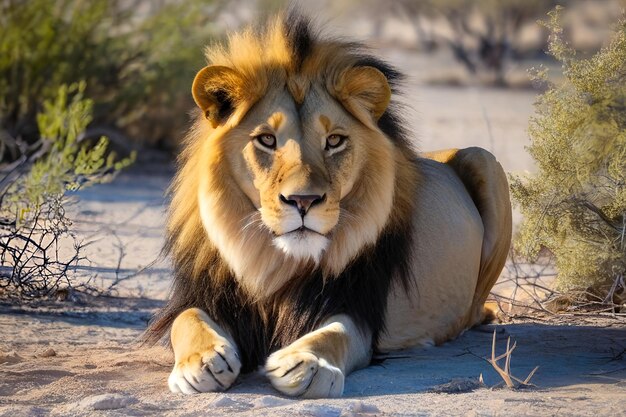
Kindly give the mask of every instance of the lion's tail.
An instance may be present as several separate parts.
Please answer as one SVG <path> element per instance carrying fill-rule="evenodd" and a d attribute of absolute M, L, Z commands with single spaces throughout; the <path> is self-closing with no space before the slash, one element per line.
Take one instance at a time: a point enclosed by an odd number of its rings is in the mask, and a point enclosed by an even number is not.
<path fill-rule="evenodd" d="M 471 196 L 481 216 L 484 227 L 484 233 L 479 276 L 471 309 L 467 317 L 466 326 L 471 327 L 493 317 L 494 311 L 485 306 L 486 299 L 504 267 L 510 247 L 512 231 L 512 215 L 508 184 L 505 172 L 500 164 L 490 152 L 478 147 L 471 147 L 466 149 L 442 151 L 428 156 L 452 167 L 464 184 Z"/>

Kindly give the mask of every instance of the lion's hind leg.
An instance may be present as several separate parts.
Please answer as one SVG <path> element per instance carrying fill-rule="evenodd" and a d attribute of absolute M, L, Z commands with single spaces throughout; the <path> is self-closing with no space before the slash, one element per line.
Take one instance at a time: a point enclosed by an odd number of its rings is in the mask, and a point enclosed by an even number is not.
<path fill-rule="evenodd" d="M 222 329 L 201 310 L 196 308 L 191 308 L 181 313 L 173 323 L 171 333 L 171 341 L 175 356 L 175 364 L 168 380 L 169 389 L 175 393 L 181 392 L 187 394 L 191 394 L 199 392 L 220 391 L 229 388 L 238 376 L 241 368 L 241 364 L 236 346 Z"/>
<path fill-rule="evenodd" d="M 496 282 L 505 264 L 510 247 L 512 231 L 512 215 L 508 184 L 505 173 L 502 167 L 492 154 L 482 148 L 472 147 L 457 151 L 454 156 L 447 162 L 457 173 L 468 190 L 481 216 L 484 226 L 484 235 L 482 247 L 481 265 L 471 311 L 467 321 L 469 327 L 483 322 L 492 312 L 489 306 L 485 306 L 485 302 L 493 286 Z"/>
<path fill-rule="evenodd" d="M 494 315 L 493 306 L 485 305 L 486 300 L 493 286 L 497 280 L 505 264 L 510 246 L 512 231 L 512 216 L 508 184 L 505 173 L 501 165 L 491 153 L 479 147 L 471 147 L 463 149 L 452 149 L 423 154 L 424 157 L 445 163 L 452 167 L 463 183 L 471 196 L 481 216 L 484 227 L 484 233 L 481 256 L 480 271 L 475 291 L 471 310 L 467 317 L 466 326 L 473 326 Z"/>

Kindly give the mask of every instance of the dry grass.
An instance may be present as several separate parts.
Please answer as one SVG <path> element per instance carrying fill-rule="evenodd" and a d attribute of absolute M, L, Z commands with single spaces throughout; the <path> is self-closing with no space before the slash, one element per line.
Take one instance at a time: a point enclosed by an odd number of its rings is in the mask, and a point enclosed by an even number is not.
<path fill-rule="evenodd" d="M 557 272 L 551 255 L 546 253 L 534 263 L 528 262 L 518 255 L 511 251 L 507 264 L 499 280 L 492 291 L 491 300 L 496 304 L 499 319 L 503 321 L 509 321 L 516 318 L 532 316 L 534 318 L 549 317 L 553 319 L 566 316 L 587 316 L 594 315 L 610 317 L 620 320 L 626 320 L 626 287 L 623 276 L 617 276 L 613 282 L 607 286 L 563 291 L 557 290 L 555 284 Z"/>

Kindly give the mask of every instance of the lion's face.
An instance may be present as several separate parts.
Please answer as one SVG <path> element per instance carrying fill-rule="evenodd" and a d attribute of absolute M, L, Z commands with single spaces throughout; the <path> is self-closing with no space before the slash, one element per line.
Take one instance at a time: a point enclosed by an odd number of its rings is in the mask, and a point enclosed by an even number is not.
<path fill-rule="evenodd" d="M 326 66 L 324 71 L 291 75 L 268 67 L 266 72 L 246 67 L 208 66 L 197 74 L 192 91 L 197 104 L 212 127 L 195 155 L 191 155 L 187 166 L 200 168 L 198 201 L 203 225 L 210 239 L 239 277 L 250 277 L 251 292 L 260 292 L 255 277 L 275 275 L 281 277 L 271 280 L 277 285 L 291 276 L 303 264 L 313 259 L 327 274 L 336 275 L 366 246 L 374 243 L 390 215 L 394 193 L 395 149 L 389 138 L 382 133 L 377 123 L 389 103 L 391 92 L 386 78 L 378 69 L 366 66 L 352 66 L 346 63 Z M 285 253 L 291 259 L 299 262 L 285 261 Z M 252 252 L 259 254 L 253 260 Z"/>
<path fill-rule="evenodd" d="M 246 115 L 238 125 L 222 138 L 228 145 L 227 153 L 232 172 L 238 184 L 259 211 L 261 224 L 272 233 L 274 245 L 293 257 L 318 259 L 326 248 L 341 217 L 350 215 L 342 209 L 342 199 L 349 195 L 364 165 L 368 150 L 368 140 L 372 135 L 365 126 L 351 115 L 332 97 L 322 88 L 312 88 L 301 104 L 297 105 L 287 88 L 273 91 L 263 97 Z M 251 223 L 249 227 L 259 227 Z"/>

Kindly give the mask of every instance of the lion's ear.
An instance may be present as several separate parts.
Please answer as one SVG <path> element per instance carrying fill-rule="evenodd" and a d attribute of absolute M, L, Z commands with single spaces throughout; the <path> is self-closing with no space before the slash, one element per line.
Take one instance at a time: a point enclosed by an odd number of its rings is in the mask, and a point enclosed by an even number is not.
<path fill-rule="evenodd" d="M 368 66 L 350 68 L 343 72 L 335 83 L 334 90 L 337 97 L 349 111 L 361 121 L 369 124 L 368 116 L 375 122 L 383 115 L 389 104 L 391 97 L 391 90 L 384 74 L 376 68 Z"/>
<path fill-rule="evenodd" d="M 244 99 L 243 92 L 243 81 L 241 75 L 233 69 L 223 66 L 207 66 L 198 72 L 193 82 L 192 89 L 192 94 L 195 101 L 214 128 L 229 117 L 240 102 Z"/>

